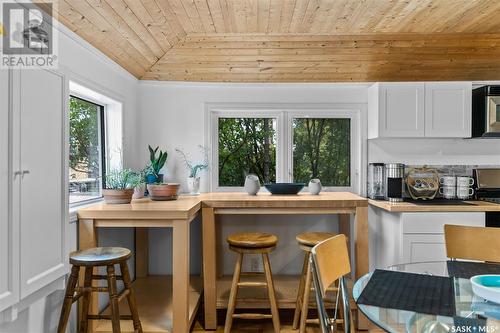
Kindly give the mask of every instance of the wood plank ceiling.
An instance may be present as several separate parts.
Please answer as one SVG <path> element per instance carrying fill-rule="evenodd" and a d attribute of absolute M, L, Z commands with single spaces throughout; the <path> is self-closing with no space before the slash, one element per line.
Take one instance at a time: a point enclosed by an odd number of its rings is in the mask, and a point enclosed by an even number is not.
<path fill-rule="evenodd" d="M 247 82 L 305 82 L 432 80 L 500 80 L 500 0 L 57 0 L 57 19 L 140 79 L 167 80 Z"/>

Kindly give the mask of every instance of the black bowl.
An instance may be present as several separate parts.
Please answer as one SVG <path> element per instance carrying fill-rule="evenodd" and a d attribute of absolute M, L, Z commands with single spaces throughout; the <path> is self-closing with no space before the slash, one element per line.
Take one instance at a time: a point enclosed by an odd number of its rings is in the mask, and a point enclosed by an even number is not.
<path fill-rule="evenodd" d="M 272 194 L 287 195 L 296 195 L 305 185 L 305 183 L 267 183 L 269 184 L 264 184 L 265 188 Z"/>

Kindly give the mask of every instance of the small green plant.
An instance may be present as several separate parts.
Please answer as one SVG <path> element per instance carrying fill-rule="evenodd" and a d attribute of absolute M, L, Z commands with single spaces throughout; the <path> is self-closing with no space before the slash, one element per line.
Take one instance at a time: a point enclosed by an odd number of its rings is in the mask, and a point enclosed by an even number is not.
<path fill-rule="evenodd" d="M 208 149 L 201 145 L 199 145 L 199 147 L 203 153 L 204 155 L 204 160 L 201 162 L 193 163 L 182 150 L 177 148 L 175 152 L 178 152 L 186 166 L 189 169 L 190 173 L 189 177 L 193 178 L 197 177 L 199 172 L 203 170 L 208 169 Z"/>
<path fill-rule="evenodd" d="M 157 178 L 159 175 L 161 170 L 165 164 L 168 156 L 168 153 L 161 150 L 158 151 L 159 147 L 157 147 L 154 149 L 150 146 L 148 146 L 150 154 L 150 165 L 153 176 L 154 174 Z M 157 153 L 158 152 L 158 156 L 157 157 Z"/>
<path fill-rule="evenodd" d="M 106 189 L 116 189 L 120 190 L 129 189 L 133 189 L 141 184 L 144 181 L 141 179 L 141 175 L 135 172 L 130 169 L 123 169 L 119 170 L 113 170 L 109 171 L 106 175 Z"/>

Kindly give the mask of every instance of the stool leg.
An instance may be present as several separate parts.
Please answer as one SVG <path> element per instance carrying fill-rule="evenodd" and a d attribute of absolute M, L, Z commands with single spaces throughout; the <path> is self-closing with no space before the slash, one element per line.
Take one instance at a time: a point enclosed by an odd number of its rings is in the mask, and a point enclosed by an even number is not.
<path fill-rule="evenodd" d="M 304 262 L 302 267 L 302 271 L 300 279 L 299 286 L 297 294 L 296 305 L 294 313 L 293 324 L 292 328 L 296 330 L 297 329 L 298 329 L 301 310 L 303 300 L 306 271 L 310 253 L 306 251 L 304 258 Z"/>
<path fill-rule="evenodd" d="M 107 265 L 107 276 L 109 296 L 110 307 L 111 311 L 112 329 L 112 333 L 121 333 L 120 326 L 120 319 L 118 303 L 117 287 L 116 280 L 115 270 L 114 265 Z"/>
<path fill-rule="evenodd" d="M 132 288 L 131 283 L 130 276 L 127 263 L 125 262 L 121 262 L 120 265 L 121 272 L 125 288 L 129 290 L 129 294 L 127 295 L 127 299 L 133 320 L 134 330 L 139 333 L 143 332 L 137 309 L 134 291 Z"/>
<path fill-rule="evenodd" d="M 238 253 L 238 257 L 236 263 L 234 272 L 233 277 L 228 304 L 225 324 L 224 333 L 229 333 L 231 330 L 233 320 L 233 316 L 235 309 L 236 302 L 238 290 L 238 284 L 240 280 L 241 269 L 243 257 L 243 253 Z"/>
<path fill-rule="evenodd" d="M 88 333 L 88 316 L 90 300 L 91 295 L 91 291 L 84 291 L 82 303 L 82 308 L 80 324 L 80 333 Z M 92 281 L 93 267 L 85 267 L 84 288 L 92 288 Z"/>
<path fill-rule="evenodd" d="M 312 276 L 311 273 L 311 267 L 310 260 L 308 260 L 306 268 L 307 272 L 306 271 L 305 286 L 303 297 L 302 307 L 301 312 L 300 324 L 299 329 L 299 333 L 305 333 L 305 330 L 308 313 L 309 297 L 310 293 Z"/>
<path fill-rule="evenodd" d="M 267 284 L 269 298 L 271 309 L 272 319 L 275 333 L 280 333 L 280 324 L 279 313 L 276 299 L 274 286 L 271 269 L 267 253 L 262 254 L 263 263 Z"/>
<path fill-rule="evenodd" d="M 78 279 L 79 270 L 79 266 L 73 265 L 71 271 L 68 281 L 67 285 L 64 299 L 57 331 L 59 333 L 65 333 L 68 320 L 73 300 L 75 289 Z"/>

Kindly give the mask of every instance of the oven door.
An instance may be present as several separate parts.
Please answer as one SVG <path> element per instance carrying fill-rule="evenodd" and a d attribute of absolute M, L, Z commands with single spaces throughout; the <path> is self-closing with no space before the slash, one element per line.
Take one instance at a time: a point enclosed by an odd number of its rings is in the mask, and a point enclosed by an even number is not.
<path fill-rule="evenodd" d="M 490 133 L 493 132 L 500 133 L 500 96 L 488 96 L 487 99 L 487 124 L 486 132 Z"/>

